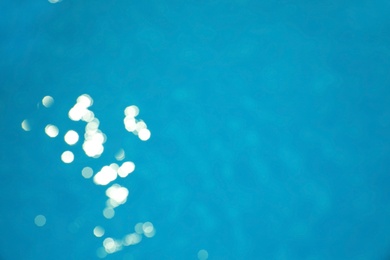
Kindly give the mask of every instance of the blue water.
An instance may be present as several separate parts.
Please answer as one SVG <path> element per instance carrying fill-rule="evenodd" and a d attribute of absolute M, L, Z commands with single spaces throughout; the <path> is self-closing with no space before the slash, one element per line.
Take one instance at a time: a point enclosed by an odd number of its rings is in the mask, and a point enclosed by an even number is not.
<path fill-rule="evenodd" d="M 0 5 L 0 197 L 0 259 L 95 259 L 105 237 L 120 238 L 133 231 L 136 223 L 150 221 L 156 229 L 156 235 L 109 255 L 105 259 L 198 259 L 199 250 L 206 250 L 210 259 L 385 259 L 390 257 L 390 25 L 388 1 L 253 1 L 76 1 L 66 0 L 53 4 L 41 1 L 3 1 Z M 118 207 L 114 219 L 105 219 L 102 214 L 106 202 L 105 188 L 81 177 L 82 167 L 89 166 L 96 170 L 115 161 L 114 154 L 121 148 L 126 149 L 126 159 L 136 163 L 136 172 L 119 182 L 130 191 L 127 203 Z M 108 138 L 103 155 L 97 159 L 87 158 L 81 148 L 81 140 L 74 148 L 64 144 L 63 134 L 71 128 L 82 134 L 85 124 L 69 120 L 68 113 L 78 96 L 86 92 L 95 100 L 92 108 Z M 152 133 L 151 139 L 144 143 L 123 128 L 123 109 L 134 104 L 140 108 L 140 115 Z M 58 125 L 60 135 L 52 139 L 45 134 L 44 128 L 48 123 Z M 64 164 L 60 158 L 62 151 L 71 149 L 75 155 L 74 163 Z M 96 225 L 104 226 L 106 232 L 103 238 L 95 238 L 92 231 Z M 47 109 L 40 102 L 48 94 L 55 99 L 54 105 Z M 44 215 L 47 221 L 41 228 L 33 223 L 36 215 Z M 30 119 L 31 131 L 22 131 L 21 121 Z"/>

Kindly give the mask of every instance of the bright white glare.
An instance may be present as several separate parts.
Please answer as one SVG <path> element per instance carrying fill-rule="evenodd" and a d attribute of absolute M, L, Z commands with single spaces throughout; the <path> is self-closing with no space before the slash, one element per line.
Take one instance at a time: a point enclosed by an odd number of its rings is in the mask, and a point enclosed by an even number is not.
<path fill-rule="evenodd" d="M 90 167 L 84 167 L 82 170 L 82 176 L 87 179 L 91 178 L 93 174 L 93 169 Z"/>
<path fill-rule="evenodd" d="M 88 127 L 91 123 L 95 126 L 92 127 L 97 127 L 96 122 L 90 123 L 88 123 L 86 129 L 85 140 L 83 144 L 83 149 L 85 152 L 87 156 L 97 158 L 103 153 L 104 149 L 103 145 L 106 141 L 106 136 L 98 129 L 92 129 Z"/>
<path fill-rule="evenodd" d="M 130 132 L 134 132 L 135 131 L 137 126 L 137 122 L 135 118 L 126 116 L 124 120 L 125 129 Z"/>
<path fill-rule="evenodd" d="M 87 156 L 92 157 L 98 157 L 103 153 L 104 149 L 103 145 L 99 141 L 93 140 L 87 140 L 82 144 L 83 149 Z"/>
<path fill-rule="evenodd" d="M 101 237 L 103 236 L 105 232 L 104 228 L 100 226 L 96 226 L 93 231 L 93 234 L 97 237 Z"/>
<path fill-rule="evenodd" d="M 121 161 L 125 158 L 125 151 L 122 149 L 120 149 L 115 155 L 116 160 Z"/>
<path fill-rule="evenodd" d="M 115 213 L 114 209 L 110 207 L 108 207 L 104 209 L 103 212 L 103 216 L 108 219 L 110 219 L 114 217 Z"/>
<path fill-rule="evenodd" d="M 99 130 L 98 130 L 92 134 L 87 133 L 86 139 L 89 141 L 91 141 L 102 144 L 105 142 L 105 138 L 103 133 Z"/>
<path fill-rule="evenodd" d="M 138 244 L 142 239 L 142 236 L 141 235 L 136 233 L 134 233 L 126 235 L 124 239 L 123 240 L 123 244 L 126 246 Z"/>
<path fill-rule="evenodd" d="M 79 121 L 89 113 L 89 111 L 86 107 L 81 105 L 78 103 L 77 103 L 70 109 L 68 115 L 71 120 L 75 121 Z"/>
<path fill-rule="evenodd" d="M 77 132 L 73 130 L 69 130 L 65 135 L 64 138 L 66 143 L 70 145 L 73 145 L 77 143 L 79 139 L 79 136 Z"/>
<path fill-rule="evenodd" d="M 113 203 L 114 205 L 112 206 L 118 206 L 116 205 L 124 204 L 126 201 L 129 193 L 128 189 L 117 184 L 114 184 L 106 190 L 106 195 L 115 203 Z"/>
<path fill-rule="evenodd" d="M 74 154 L 70 151 L 67 151 L 63 152 L 61 156 L 61 160 L 65 163 L 69 163 L 73 162 L 74 158 Z"/>
<path fill-rule="evenodd" d="M 117 170 L 119 176 L 123 178 L 127 177 L 127 176 L 135 170 L 135 164 L 133 162 L 129 161 L 122 163 L 121 167 L 119 167 L 118 172 Z"/>
<path fill-rule="evenodd" d="M 206 250 L 202 249 L 200 250 L 199 250 L 197 255 L 199 260 L 204 260 L 208 259 L 208 252 Z"/>
<path fill-rule="evenodd" d="M 30 125 L 28 121 L 29 120 L 23 120 L 21 124 L 22 129 L 25 131 L 30 131 L 31 129 Z"/>
<path fill-rule="evenodd" d="M 89 95 L 85 94 L 77 97 L 77 103 L 70 109 L 69 114 L 69 118 L 74 121 L 83 121 L 88 123 L 85 128 L 84 141 L 82 147 L 84 151 L 88 157 L 97 158 L 103 153 L 104 149 L 103 144 L 106 142 L 107 136 L 98 129 L 99 125 L 99 120 L 95 117 L 93 112 L 87 109 L 94 103 L 92 99 Z M 79 135 L 75 131 L 71 130 L 65 136 L 65 141 L 70 145 L 76 144 L 79 139 Z"/>
<path fill-rule="evenodd" d="M 47 108 L 51 107 L 53 105 L 54 101 L 54 99 L 50 96 L 45 96 L 42 100 L 42 104 Z"/>
<path fill-rule="evenodd" d="M 86 122 L 91 122 L 94 118 L 94 113 L 88 109 L 93 103 L 92 99 L 89 95 L 85 94 L 83 95 L 82 95 L 77 98 L 77 102 L 70 110 L 68 114 L 70 119 L 74 121 L 77 121 L 82 120 Z"/>
<path fill-rule="evenodd" d="M 126 107 L 124 111 L 125 115 L 129 117 L 136 117 L 139 113 L 139 108 L 137 106 L 133 105 Z"/>
<path fill-rule="evenodd" d="M 53 4 L 61 2 L 61 0 L 48 0 L 49 3 Z"/>
<path fill-rule="evenodd" d="M 140 139 L 140 140 L 145 141 L 146 141 L 150 138 L 151 134 L 151 132 L 146 128 L 144 128 L 140 130 L 138 134 L 138 135 Z"/>
<path fill-rule="evenodd" d="M 94 177 L 93 179 L 95 184 L 100 185 L 106 185 L 117 178 L 117 173 L 115 170 L 108 166 L 104 166 Z"/>
<path fill-rule="evenodd" d="M 91 106 L 92 106 L 93 102 L 93 100 L 88 94 L 84 94 L 80 96 L 77 99 L 77 104 L 79 104 L 84 107 L 87 108 Z"/>
<path fill-rule="evenodd" d="M 48 124 L 45 128 L 45 132 L 49 137 L 53 138 L 57 136 L 59 132 L 58 128 L 54 125 Z"/>
<path fill-rule="evenodd" d="M 34 223 L 39 227 L 41 227 L 45 225 L 46 223 L 46 217 L 43 215 L 37 215 L 34 220 Z"/>

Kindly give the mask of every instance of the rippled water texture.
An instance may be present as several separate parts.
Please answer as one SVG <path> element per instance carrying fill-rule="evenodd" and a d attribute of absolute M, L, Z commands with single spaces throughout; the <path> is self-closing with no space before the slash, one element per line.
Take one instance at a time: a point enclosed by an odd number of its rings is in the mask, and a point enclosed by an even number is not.
<path fill-rule="evenodd" d="M 389 4 L 385 1 L 304 2 L 268 1 L 97 1 L 44 0 L 32 2 L 4 1 L 0 5 L 0 194 L 2 200 L 0 214 L 0 259 L 267 259 L 385 259 L 390 256 L 390 180 L 389 173 L 390 121 Z"/>

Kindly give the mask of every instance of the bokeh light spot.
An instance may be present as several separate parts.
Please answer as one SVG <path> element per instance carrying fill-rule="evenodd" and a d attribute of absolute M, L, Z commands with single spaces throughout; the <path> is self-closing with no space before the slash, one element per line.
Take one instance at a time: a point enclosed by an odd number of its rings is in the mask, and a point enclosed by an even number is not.
<path fill-rule="evenodd" d="M 54 101 L 54 99 L 50 96 L 45 96 L 42 100 L 43 107 L 44 105 L 47 108 L 51 107 L 53 105 Z"/>
<path fill-rule="evenodd" d="M 135 170 L 135 165 L 133 162 L 129 161 L 126 161 L 128 162 L 124 162 L 119 168 L 117 172 L 120 177 L 124 178 L 126 177 Z"/>
<path fill-rule="evenodd" d="M 45 225 L 46 223 L 46 217 L 43 215 L 37 215 L 34 220 L 34 223 L 39 227 L 41 227 Z"/>
<path fill-rule="evenodd" d="M 77 143 L 79 139 L 79 136 L 77 132 L 73 130 L 69 130 L 65 135 L 64 138 L 65 142 L 70 145 L 73 145 Z"/>
<path fill-rule="evenodd" d="M 208 259 L 208 252 L 206 250 L 202 249 L 200 250 L 199 250 L 197 255 L 199 260 L 204 260 Z"/>
<path fill-rule="evenodd" d="M 133 105 L 126 107 L 124 111 L 125 115 L 129 117 L 136 117 L 139 113 L 139 108 L 137 106 Z"/>
<path fill-rule="evenodd" d="M 84 167 L 82 170 L 82 176 L 87 179 L 91 178 L 93 175 L 93 169 L 90 167 Z"/>
<path fill-rule="evenodd" d="M 106 185 L 117 178 L 117 173 L 114 169 L 109 166 L 105 166 L 97 173 L 96 174 L 93 179 L 96 185 Z"/>
<path fill-rule="evenodd" d="M 84 107 L 87 107 L 85 108 L 92 106 L 93 102 L 93 99 L 88 94 L 84 94 L 80 96 L 77 99 L 77 103 Z"/>
<path fill-rule="evenodd" d="M 110 219 L 114 217 L 115 215 L 115 210 L 113 208 L 109 207 L 108 207 L 104 209 L 103 212 L 103 216 L 108 219 Z"/>
<path fill-rule="evenodd" d="M 105 232 L 104 228 L 100 226 L 96 226 L 93 231 L 93 234 L 97 237 L 101 237 L 103 236 Z"/>
<path fill-rule="evenodd" d="M 105 249 L 106 252 L 112 254 L 110 253 L 114 253 L 122 249 L 122 242 L 114 239 L 110 237 L 108 237 L 103 241 L 103 245 Z"/>
<path fill-rule="evenodd" d="M 116 160 L 121 161 L 125 158 L 125 153 L 124 149 L 120 149 L 115 155 Z"/>
<path fill-rule="evenodd" d="M 109 201 L 112 207 L 115 207 L 125 203 L 127 199 L 129 193 L 127 188 L 121 186 L 117 184 L 114 184 L 106 190 L 106 194 L 110 199 Z"/>
<path fill-rule="evenodd" d="M 24 131 L 30 131 L 31 129 L 28 119 L 27 121 L 26 119 L 22 121 L 21 126 Z"/>
<path fill-rule="evenodd" d="M 58 135 L 59 132 L 58 128 L 54 125 L 48 124 L 45 128 L 45 132 L 49 137 L 54 138 Z"/>
<path fill-rule="evenodd" d="M 150 222 L 145 222 L 142 226 L 143 232 L 146 237 L 150 238 L 154 236 L 155 234 L 155 230 L 153 224 Z"/>
<path fill-rule="evenodd" d="M 134 233 L 126 235 L 124 239 L 123 240 L 123 244 L 126 246 L 138 244 L 142 239 L 142 236 L 141 235 L 136 233 Z"/>
<path fill-rule="evenodd" d="M 144 128 L 140 130 L 138 134 L 139 138 L 143 141 L 147 141 L 150 137 L 151 136 L 151 132 L 146 128 Z"/>
<path fill-rule="evenodd" d="M 61 160 L 65 163 L 69 163 L 73 162 L 74 158 L 74 154 L 70 151 L 67 151 L 63 152 L 61 156 Z"/>
<path fill-rule="evenodd" d="M 129 116 L 125 117 L 124 121 L 125 129 L 130 132 L 134 132 L 136 129 L 137 123 L 135 118 L 131 117 L 127 117 Z"/>

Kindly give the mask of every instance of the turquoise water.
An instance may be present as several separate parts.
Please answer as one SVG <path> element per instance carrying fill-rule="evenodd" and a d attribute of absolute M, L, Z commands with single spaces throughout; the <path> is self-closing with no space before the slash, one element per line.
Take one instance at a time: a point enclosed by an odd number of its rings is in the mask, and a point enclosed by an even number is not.
<path fill-rule="evenodd" d="M 0 131 L 0 193 L 2 200 L 0 215 L 0 259 L 7 259 L 185 259 L 385 259 L 390 256 L 390 177 L 389 173 L 390 121 L 390 36 L 389 4 L 385 1 L 334 1 L 323 3 L 276 1 L 120 1 L 64 1 L 52 3 L 43 1 L 0 3 Z M 69 120 L 68 113 L 81 94 L 90 94 L 94 102 L 90 108 L 99 119 L 99 128 L 107 137 L 103 154 L 97 159 L 88 157 L 81 147 L 86 123 Z M 87 166 L 98 172 L 103 166 L 121 162 L 114 158 L 119 149 L 125 149 L 127 161 L 135 162 L 135 171 L 125 178 L 119 178 L 105 187 L 81 176 L 82 169 Z M 107 238 L 120 239 L 135 232 L 135 224 L 146 222 L 153 223 L 155 234 L 149 238 L 141 233 L 142 241 L 106 255 L 103 242 Z M 145 143 L 123 126 L 124 108 L 135 104 L 152 137 Z M 115 216 L 108 220 L 103 214 L 107 201 L 106 191 L 115 182 L 129 190 L 126 203 L 115 208 Z M 63 135 L 71 128 L 79 133 L 80 141 L 71 147 L 64 142 Z M 57 125 L 60 134 L 54 138 L 48 137 L 44 130 L 47 124 Z M 68 164 L 61 161 L 61 154 L 67 150 L 73 151 L 74 161 Z M 55 99 L 51 108 L 44 107 L 41 101 L 47 94 Z M 105 229 L 104 236 L 96 237 L 92 231 L 97 225 Z M 20 124 L 28 119 L 30 131 L 24 131 Z"/>

